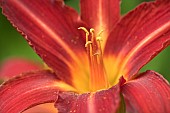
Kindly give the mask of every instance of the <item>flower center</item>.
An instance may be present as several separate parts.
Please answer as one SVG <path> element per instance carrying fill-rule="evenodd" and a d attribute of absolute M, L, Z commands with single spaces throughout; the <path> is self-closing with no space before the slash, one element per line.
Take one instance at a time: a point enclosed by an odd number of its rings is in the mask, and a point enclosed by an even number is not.
<path fill-rule="evenodd" d="M 89 61 L 90 72 L 90 76 L 89 85 L 91 91 L 96 91 L 102 89 L 107 89 L 109 86 L 109 84 L 106 73 L 103 61 L 103 55 L 101 45 L 101 39 L 100 34 L 104 31 L 102 31 L 97 35 L 96 36 L 93 28 L 91 28 L 89 32 L 85 27 L 81 27 L 77 28 L 83 30 L 86 34 L 86 43 L 85 45 Z"/>

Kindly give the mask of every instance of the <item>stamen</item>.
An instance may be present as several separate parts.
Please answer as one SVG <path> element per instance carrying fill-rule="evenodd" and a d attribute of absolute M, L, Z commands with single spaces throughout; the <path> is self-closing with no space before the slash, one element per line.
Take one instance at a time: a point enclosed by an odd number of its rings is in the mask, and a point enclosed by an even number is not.
<path fill-rule="evenodd" d="M 91 36 L 91 40 L 93 43 L 94 37 L 94 29 L 92 28 L 90 30 Z"/>
<path fill-rule="evenodd" d="M 96 40 L 99 41 L 103 41 L 102 38 L 103 37 L 96 37 Z"/>
<path fill-rule="evenodd" d="M 86 34 L 86 42 L 85 47 L 88 47 L 86 46 L 90 44 L 93 43 L 88 41 L 89 31 L 84 27 L 81 27 L 77 28 L 83 30 Z"/>
<path fill-rule="evenodd" d="M 92 36 L 93 38 L 94 36 L 94 29 L 92 28 L 91 27 L 90 32 Z"/>
<path fill-rule="evenodd" d="M 105 30 L 101 30 L 98 34 L 97 36 L 101 36 L 101 35 L 104 31 Z"/>
<path fill-rule="evenodd" d="M 80 29 L 84 31 L 85 33 L 89 35 L 89 31 L 84 27 L 80 27 L 77 29 Z"/>
<path fill-rule="evenodd" d="M 92 44 L 92 41 L 87 41 L 85 45 L 85 47 L 88 47 L 89 44 Z"/>
<path fill-rule="evenodd" d="M 105 89 L 109 87 L 109 83 L 107 78 L 104 66 L 103 59 L 102 51 L 101 46 L 102 37 L 100 36 L 103 31 L 99 32 L 97 36 L 95 36 L 95 31 L 92 27 L 90 30 L 90 33 L 86 28 L 82 27 L 77 28 L 80 29 L 82 29 L 86 34 L 86 43 L 85 45 L 87 52 L 89 60 L 90 72 L 90 87 L 91 91 L 97 91 L 95 90 Z M 89 40 L 90 38 L 90 42 Z"/>

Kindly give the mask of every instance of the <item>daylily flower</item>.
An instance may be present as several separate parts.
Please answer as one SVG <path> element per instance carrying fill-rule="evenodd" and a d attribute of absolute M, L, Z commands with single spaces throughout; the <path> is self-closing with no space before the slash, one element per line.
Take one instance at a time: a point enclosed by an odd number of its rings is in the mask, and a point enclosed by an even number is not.
<path fill-rule="evenodd" d="M 1 113 L 18 113 L 37 105 L 47 103 L 54 103 L 54 104 L 59 113 L 114 113 L 118 112 L 139 113 L 166 113 L 170 112 L 170 87 L 168 82 L 159 74 L 153 71 L 147 71 L 143 73 L 138 73 L 141 68 L 160 52 L 170 44 L 170 0 L 157 0 L 153 2 L 144 3 L 121 18 L 120 13 L 119 0 L 81 0 L 80 5 L 81 11 L 80 15 L 73 9 L 65 5 L 63 0 L 0 0 L 1 5 L 4 14 L 23 36 L 27 39 L 29 43 L 49 67 L 49 69 L 25 73 L 2 84 L 0 88 L 0 108 Z"/>

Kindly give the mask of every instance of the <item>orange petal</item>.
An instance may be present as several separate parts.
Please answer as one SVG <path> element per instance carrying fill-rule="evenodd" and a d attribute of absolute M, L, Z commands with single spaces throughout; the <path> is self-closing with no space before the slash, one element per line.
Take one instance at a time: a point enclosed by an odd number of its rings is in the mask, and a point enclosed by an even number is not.
<path fill-rule="evenodd" d="M 58 113 L 58 112 L 54 106 L 54 104 L 50 103 L 46 103 L 48 104 L 42 104 L 31 108 L 23 112 L 24 113 Z"/>

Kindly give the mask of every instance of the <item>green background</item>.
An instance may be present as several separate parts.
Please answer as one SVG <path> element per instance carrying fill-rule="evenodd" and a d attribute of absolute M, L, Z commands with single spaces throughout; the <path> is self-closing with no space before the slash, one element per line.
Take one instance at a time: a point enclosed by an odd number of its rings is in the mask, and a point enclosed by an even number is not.
<path fill-rule="evenodd" d="M 0 13 L 0 64 L 2 64 L 4 60 L 10 57 L 22 57 L 30 59 L 41 62 L 41 60 L 28 45 L 26 41 L 22 37 L 11 25 L 7 19 Z M 143 67 L 141 71 L 150 70 L 154 70 L 160 73 L 169 81 L 170 81 L 170 75 L 169 77 L 170 71 L 170 67 L 169 69 L 170 63 L 170 46 L 163 51 L 149 63 L 144 67 Z M 134 8 L 139 4 L 144 1 L 150 1 L 148 0 L 122 0 L 121 9 L 121 14 L 123 15 Z M 67 4 L 73 7 L 77 10 L 79 11 L 79 0 L 65 0 Z M 1 8 L 0 10 L 1 12 Z"/>

